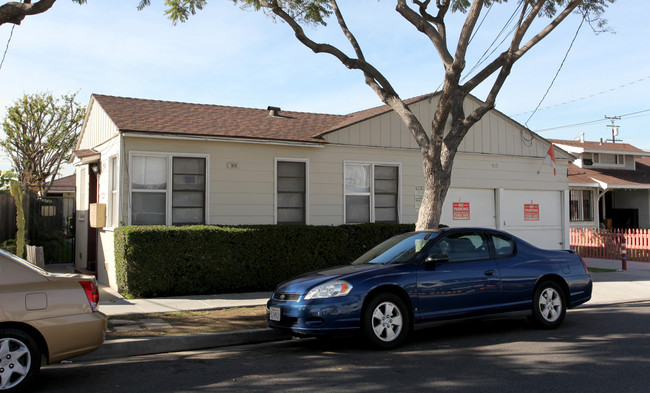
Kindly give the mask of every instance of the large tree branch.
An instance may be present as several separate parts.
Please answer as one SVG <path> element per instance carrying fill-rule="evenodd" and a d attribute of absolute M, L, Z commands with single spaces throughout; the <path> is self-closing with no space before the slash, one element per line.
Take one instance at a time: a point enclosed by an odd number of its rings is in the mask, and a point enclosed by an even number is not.
<path fill-rule="evenodd" d="M 52 7 L 56 0 L 41 0 L 31 4 L 31 1 L 27 1 L 23 3 L 17 2 L 9 2 L 1 6 L 0 7 L 0 24 L 9 23 L 19 25 L 26 16 L 38 14 L 42 13 L 48 10 Z"/>
<path fill-rule="evenodd" d="M 466 18 L 460 34 L 454 58 L 454 68 L 458 69 L 459 74 L 464 69 L 466 54 L 469 43 L 471 37 L 483 6 L 483 0 L 478 0 L 473 2 Z"/>
<path fill-rule="evenodd" d="M 476 87 L 490 77 L 493 73 L 497 71 L 508 62 L 514 63 L 533 47 L 549 34 L 576 8 L 580 5 L 581 0 L 574 0 L 569 3 L 563 11 L 556 16 L 546 27 L 533 37 L 524 45 L 520 48 L 513 48 L 512 44 L 507 51 L 502 53 L 467 82 L 461 88 L 469 93 Z M 530 14 L 518 28 L 513 39 L 512 43 L 516 43 L 517 38 L 520 42 L 532 22 L 531 15 Z M 535 13 L 535 8 L 542 8 L 542 1 L 536 5 L 536 7 L 530 12 L 536 16 L 539 12 Z"/>
<path fill-rule="evenodd" d="M 335 46 L 328 44 L 316 43 L 307 36 L 299 23 L 284 10 L 277 0 L 261 0 L 260 4 L 268 9 L 288 24 L 292 29 L 297 39 L 315 53 L 326 53 L 333 56 L 349 69 L 357 69 L 363 72 L 366 82 L 380 98 L 384 103 L 393 108 L 407 126 L 423 151 L 427 148 L 429 141 L 427 134 L 417 118 L 399 96 L 390 83 L 379 70 L 365 60 L 363 53 L 358 43 L 348 28 L 335 0 L 331 1 L 339 25 L 351 44 L 358 57 L 357 59 L 351 58 Z"/>
<path fill-rule="evenodd" d="M 446 38 L 446 32 L 442 18 L 435 24 L 438 26 L 442 25 L 442 27 L 438 29 L 431 25 L 427 19 L 413 10 L 407 5 L 406 0 L 397 0 L 396 11 L 399 13 L 419 31 L 425 34 L 431 41 L 438 52 L 443 62 L 446 67 L 452 64 L 453 58 L 447 47 Z"/>

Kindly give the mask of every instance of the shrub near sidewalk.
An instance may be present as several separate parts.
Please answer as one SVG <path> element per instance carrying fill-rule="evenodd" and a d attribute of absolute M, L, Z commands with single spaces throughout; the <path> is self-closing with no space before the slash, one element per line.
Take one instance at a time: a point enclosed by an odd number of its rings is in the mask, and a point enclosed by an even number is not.
<path fill-rule="evenodd" d="M 124 295 L 139 297 L 174 296 L 213 293 L 224 293 L 272 290 L 278 283 L 304 272 L 336 266 L 352 261 L 370 248 L 393 235 L 413 230 L 414 226 L 410 224 L 366 224 L 362 225 L 326 226 L 250 226 L 242 227 L 194 226 L 180 227 L 154 226 L 126 226 L 116 228 L 114 244 L 118 289 Z"/>

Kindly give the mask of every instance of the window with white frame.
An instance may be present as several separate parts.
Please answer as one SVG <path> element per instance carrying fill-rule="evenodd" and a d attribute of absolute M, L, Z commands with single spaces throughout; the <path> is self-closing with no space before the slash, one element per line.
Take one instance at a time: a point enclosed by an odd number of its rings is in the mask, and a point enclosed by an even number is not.
<path fill-rule="evenodd" d="M 109 157 L 109 195 L 108 214 L 109 220 L 108 225 L 113 227 L 118 226 L 119 222 L 118 217 L 118 190 L 119 174 L 117 164 L 117 156 Z"/>
<path fill-rule="evenodd" d="M 395 223 L 399 222 L 399 166 L 394 164 L 360 163 L 349 162 L 345 163 L 345 223 L 359 223 L 378 222 Z"/>
<path fill-rule="evenodd" d="M 590 190 L 570 190 L 570 221 L 593 221 L 593 192 Z"/>
<path fill-rule="evenodd" d="M 306 224 L 306 162 L 302 161 L 277 160 L 276 164 L 276 220 L 277 224 Z"/>
<path fill-rule="evenodd" d="M 206 157 L 190 157 L 167 155 L 145 155 L 133 154 L 131 160 L 131 225 L 178 225 L 201 224 L 205 223 L 206 193 Z"/>
<path fill-rule="evenodd" d="M 594 162 L 596 163 L 608 165 L 625 165 L 625 159 L 624 155 L 611 154 L 603 153 L 594 153 Z"/>

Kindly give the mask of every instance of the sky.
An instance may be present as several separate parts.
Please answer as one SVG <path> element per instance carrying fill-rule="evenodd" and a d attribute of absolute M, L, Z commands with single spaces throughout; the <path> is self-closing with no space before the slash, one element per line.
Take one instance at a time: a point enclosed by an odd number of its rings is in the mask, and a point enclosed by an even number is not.
<path fill-rule="evenodd" d="M 255 11 L 241 9 L 230 0 L 208 0 L 207 6 L 186 22 L 175 25 L 164 15 L 164 1 L 158 1 L 141 11 L 135 9 L 140 0 L 90 0 L 83 6 L 68 0 L 58 0 L 47 13 L 27 17 L 20 26 L 0 25 L 0 54 L 4 53 L 4 61 L 0 70 L 0 120 L 5 118 L 6 108 L 25 94 L 48 92 L 56 97 L 76 92 L 76 101 L 86 107 L 92 94 L 255 108 L 280 107 L 284 110 L 336 114 L 346 114 L 382 105 L 381 101 L 365 83 L 361 71 L 349 70 L 328 54 L 315 54 L 298 42 L 288 25 Z M 617 139 L 650 152 L 650 134 L 646 125 L 650 117 L 650 26 L 646 19 L 650 4 L 647 0 L 618 0 L 603 14 L 611 31 L 596 34 L 588 23 L 580 24 L 582 18 L 575 13 L 517 62 L 497 99 L 495 108 L 547 139 L 573 139 L 584 132 L 586 140 L 612 139 L 611 117 L 619 117 Z M 403 99 L 436 91 L 441 86 L 444 70 L 438 55 L 430 41 L 396 12 L 393 0 L 363 1 L 341 0 L 340 6 L 349 28 L 357 38 L 368 60 L 385 75 Z M 482 21 L 469 47 L 465 74 L 470 73 L 486 54 L 490 60 L 508 45 L 500 31 L 510 32 L 507 22 L 517 7 L 517 0 L 483 10 Z M 334 20 L 325 27 L 307 27 L 306 32 L 314 41 L 334 43 L 351 55 L 352 51 Z M 465 16 L 455 13 L 447 21 L 450 48 L 454 47 Z M 483 100 L 491 85 L 485 83 L 471 93 Z M 12 164 L 0 150 L 0 170 L 9 170 Z M 549 20 L 539 19 L 531 30 L 537 31 Z"/>

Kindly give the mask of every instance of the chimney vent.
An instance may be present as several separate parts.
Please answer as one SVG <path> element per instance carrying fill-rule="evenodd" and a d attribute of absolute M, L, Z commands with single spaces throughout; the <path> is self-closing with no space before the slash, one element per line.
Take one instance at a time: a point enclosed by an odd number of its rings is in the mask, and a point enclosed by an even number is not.
<path fill-rule="evenodd" d="M 269 112 L 269 116 L 275 117 L 279 116 L 279 112 L 281 111 L 281 108 L 272 106 L 268 106 L 267 109 Z"/>

